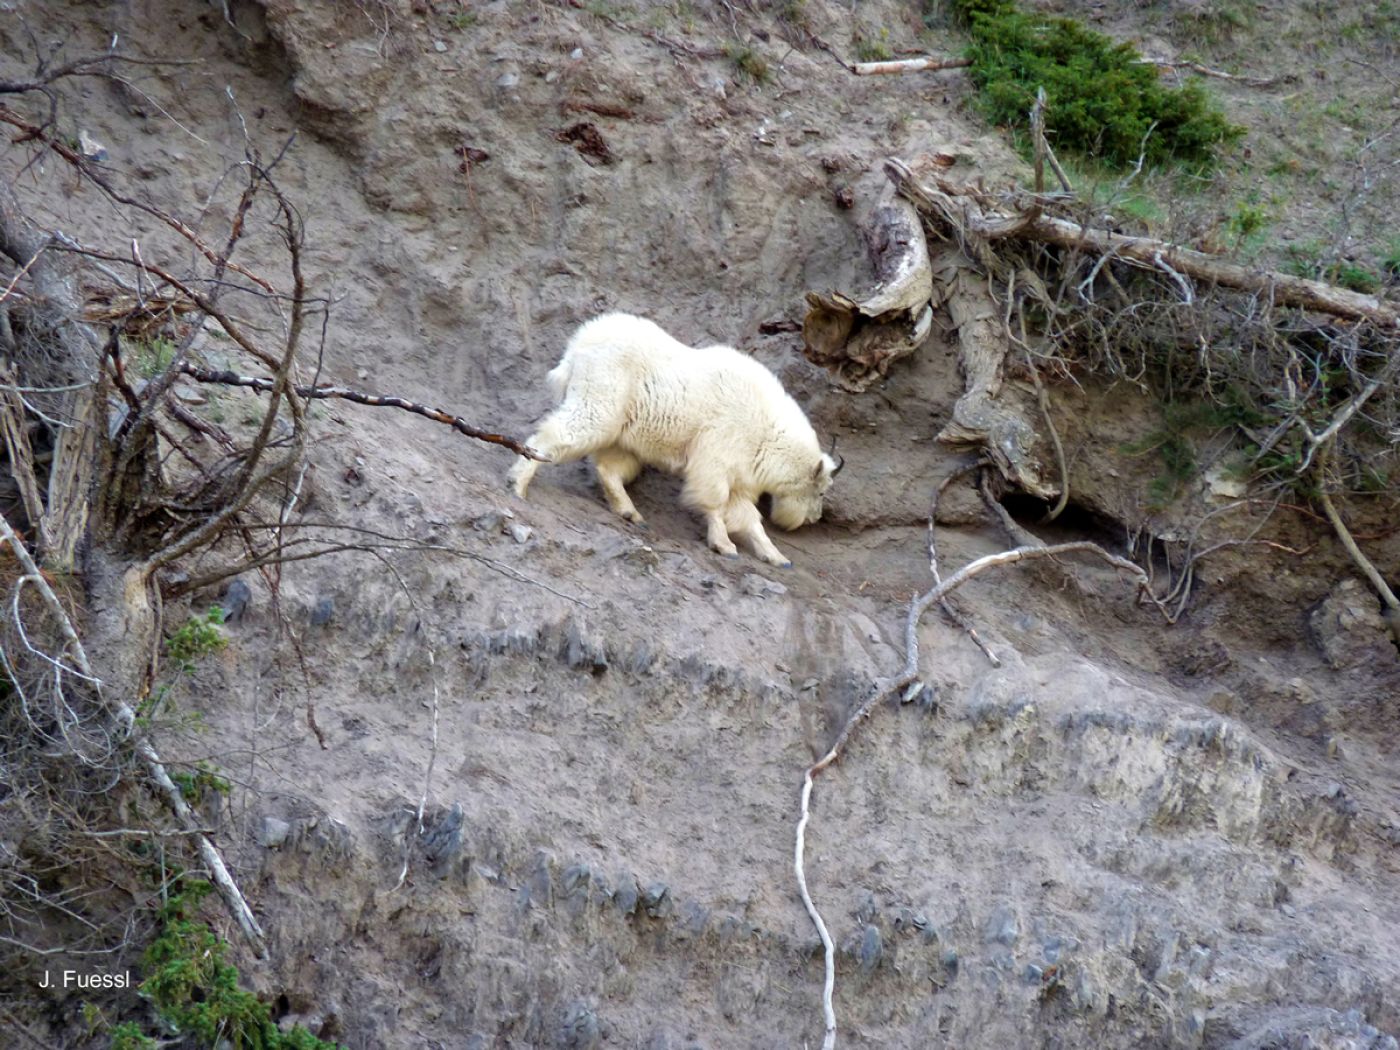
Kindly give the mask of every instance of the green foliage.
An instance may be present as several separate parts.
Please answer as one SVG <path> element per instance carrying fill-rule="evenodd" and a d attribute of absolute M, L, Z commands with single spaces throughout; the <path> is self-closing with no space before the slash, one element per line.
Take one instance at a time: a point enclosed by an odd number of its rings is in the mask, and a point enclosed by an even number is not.
<path fill-rule="evenodd" d="M 1323 245 L 1315 240 L 1298 245 L 1290 245 L 1286 250 L 1287 258 L 1285 269 L 1294 275 L 1337 285 L 1364 294 L 1376 294 L 1383 284 L 1381 276 L 1369 269 L 1350 262 L 1330 261 L 1325 257 Z M 1400 250 L 1382 260 L 1382 267 L 1388 273 L 1398 272 L 1390 268 L 1400 263 Z"/>
<path fill-rule="evenodd" d="M 180 1033 L 194 1038 L 201 1047 L 230 1046 L 235 1050 L 336 1050 L 336 1045 L 319 1039 L 302 1027 L 283 1033 L 272 1020 L 270 1008 L 253 994 L 238 987 L 238 969 L 225 961 L 227 946 L 195 913 L 199 902 L 212 888 L 205 882 L 189 882 L 183 891 L 171 897 L 161 910 L 162 930 L 144 954 L 147 977 L 140 988 L 166 1021 Z M 135 1025 L 124 1025 L 114 1030 L 114 1050 L 143 1050 L 156 1044 L 142 1036 Z"/>
<path fill-rule="evenodd" d="M 1386 250 L 1381 259 L 1381 267 L 1386 275 L 1393 278 L 1400 275 L 1400 238 L 1392 238 L 1389 242 Z"/>
<path fill-rule="evenodd" d="M 779 18 L 798 28 L 806 28 L 810 26 L 810 17 L 806 8 L 806 0 L 781 0 L 779 11 Z"/>
<path fill-rule="evenodd" d="M 448 26 L 457 31 L 464 31 L 474 25 L 478 19 L 475 12 L 465 9 L 453 13 L 447 16 Z"/>
<path fill-rule="evenodd" d="M 1238 243 L 1242 243 L 1256 236 L 1272 221 L 1272 217 L 1266 208 L 1254 202 L 1247 201 L 1241 203 L 1229 217 L 1227 227 Z"/>
<path fill-rule="evenodd" d="M 1179 89 L 1168 88 L 1131 45 L 1120 43 L 1071 19 L 1019 12 L 1012 0 L 952 0 L 955 13 L 965 22 L 972 36 L 971 71 L 988 118 L 998 124 L 1023 127 L 1041 86 L 1047 97 L 1046 125 L 1056 147 L 1077 151 L 1118 167 L 1132 166 L 1142 154 L 1150 165 L 1184 164 L 1202 169 L 1214 163 L 1218 150 L 1239 138 L 1245 129 L 1229 123 L 1199 86 L 1193 83 Z"/>
<path fill-rule="evenodd" d="M 183 796 L 193 805 L 201 805 L 210 795 L 227 796 L 231 791 L 232 784 L 226 779 L 221 777 L 204 762 L 199 762 L 192 771 L 174 771 L 169 774 L 171 779 L 179 788 Z"/>
<path fill-rule="evenodd" d="M 181 672 L 190 674 L 199 660 L 226 647 L 227 641 L 221 628 L 226 618 L 221 607 L 213 605 L 204 616 L 193 615 L 165 641 L 168 656 Z"/>
<path fill-rule="evenodd" d="M 1162 403 L 1162 425 L 1140 441 L 1123 446 L 1121 451 L 1130 456 L 1157 452 L 1163 469 L 1149 484 L 1149 504 L 1154 509 L 1160 509 L 1171 503 L 1181 491 L 1182 486 L 1197 474 L 1198 468 L 1193 438 L 1195 434 L 1240 426 L 1258 425 L 1263 418 L 1232 391 L 1219 403 L 1207 401 L 1167 401 Z"/>
<path fill-rule="evenodd" d="M 1377 275 L 1365 268 L 1349 263 L 1343 263 L 1332 267 L 1331 280 L 1345 288 L 1364 294 L 1374 294 L 1380 290 L 1381 282 Z"/>
<path fill-rule="evenodd" d="M 731 42 L 725 46 L 725 54 L 748 78 L 757 83 L 766 83 L 772 75 L 766 59 L 750 46 Z"/>
<path fill-rule="evenodd" d="M 112 1030 L 111 1050 L 156 1050 L 157 1045 L 156 1040 L 141 1033 L 138 1025 L 132 1022 L 125 1022 L 116 1026 Z"/>
<path fill-rule="evenodd" d="M 131 340 L 125 348 L 133 363 L 133 368 L 140 377 L 149 379 L 161 374 L 168 368 L 175 358 L 177 347 L 171 339 L 163 337 L 155 337 L 149 339 Z"/>
<path fill-rule="evenodd" d="M 893 56 L 893 52 L 889 44 L 889 32 L 887 28 L 881 27 L 878 37 L 870 37 L 862 33 L 857 35 L 855 46 L 857 58 L 862 62 L 889 61 Z"/>

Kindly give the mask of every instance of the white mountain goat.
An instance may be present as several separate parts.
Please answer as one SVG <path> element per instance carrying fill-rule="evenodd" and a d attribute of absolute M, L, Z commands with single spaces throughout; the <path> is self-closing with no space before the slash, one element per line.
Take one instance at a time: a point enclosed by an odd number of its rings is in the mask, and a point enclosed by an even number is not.
<path fill-rule="evenodd" d="M 548 374 L 548 383 L 561 404 L 543 420 L 527 444 L 556 464 L 591 456 L 611 509 L 632 523 L 643 521 L 624 488 L 646 464 L 684 477 L 683 502 L 704 514 L 710 548 L 729 556 L 738 555 L 731 537 L 746 539 L 759 558 L 781 567 L 792 565 L 766 535 L 756 503 L 762 493 L 771 494 L 771 519 L 789 531 L 820 519 L 824 495 L 843 462 L 824 453 L 803 411 L 767 367 L 728 346 L 693 348 L 680 343 L 652 321 L 617 312 L 588 321 L 574 333 L 558 366 Z M 523 499 L 540 463 L 521 457 L 509 473 L 516 494 Z"/>

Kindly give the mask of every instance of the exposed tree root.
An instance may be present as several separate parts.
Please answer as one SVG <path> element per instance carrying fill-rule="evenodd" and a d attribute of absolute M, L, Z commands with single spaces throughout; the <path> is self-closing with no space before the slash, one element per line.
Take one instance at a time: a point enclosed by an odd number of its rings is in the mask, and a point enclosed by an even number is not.
<path fill-rule="evenodd" d="M 910 602 L 905 623 L 905 663 L 895 675 L 878 683 L 849 717 L 828 751 L 806 770 L 800 796 L 799 816 L 795 835 L 794 870 L 800 896 L 823 945 L 825 974 L 822 1000 L 824 1020 L 823 1050 L 831 1050 L 836 1046 L 837 1022 L 833 1002 L 835 979 L 835 950 L 832 938 L 809 891 L 805 873 L 805 846 L 811 798 L 815 777 L 838 760 L 859 727 L 881 701 L 897 694 L 909 695 L 916 692 L 919 684 L 918 626 L 924 614 L 933 603 L 941 601 L 967 581 L 990 569 L 1023 561 L 1072 553 L 1091 553 L 1137 579 L 1139 593 L 1147 591 L 1148 579 L 1143 569 L 1130 561 L 1111 554 L 1098 545 L 1085 540 L 1049 546 L 1021 547 L 977 559 Z"/>

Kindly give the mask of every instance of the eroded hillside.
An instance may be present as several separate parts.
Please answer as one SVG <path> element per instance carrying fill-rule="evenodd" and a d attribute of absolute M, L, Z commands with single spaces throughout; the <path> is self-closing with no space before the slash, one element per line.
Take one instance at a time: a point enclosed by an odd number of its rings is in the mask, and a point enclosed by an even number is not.
<path fill-rule="evenodd" d="M 230 935 L 242 975 L 284 1018 L 349 1047 L 760 1047 L 820 1044 L 822 948 L 798 898 L 791 860 L 802 774 L 876 682 L 902 665 L 904 607 L 930 581 L 925 523 L 931 493 L 958 461 L 934 440 L 963 387 L 946 324 L 866 394 L 844 392 L 800 353 L 803 294 L 869 279 L 857 219 L 884 188 L 881 158 L 946 152 L 970 181 L 1010 182 L 1023 162 L 978 116 L 961 73 L 854 78 L 828 50 L 959 49 L 956 27 L 905 4 L 659 5 L 272 1 L 218 5 L 132 1 L 114 6 L 15 3 L 4 13 L 5 75 L 59 41 L 66 53 L 101 52 L 114 34 L 136 53 L 191 63 L 62 84 L 64 130 L 101 142 L 113 172 L 210 230 L 231 218 L 213 187 L 249 144 L 280 159 L 280 184 L 306 218 L 308 288 L 331 300 L 319 378 L 438 405 L 487 428 L 523 436 L 549 403 L 543 380 L 574 324 L 606 308 L 648 314 L 691 345 L 728 340 L 769 363 L 847 459 L 822 524 L 775 538 L 794 570 L 712 556 L 673 479 L 648 473 L 634 488 L 651 529 L 639 534 L 610 515 L 584 465 L 543 469 L 526 504 L 503 487 L 510 455 L 392 410 L 318 404 L 296 514 L 420 544 L 288 564 L 275 579 L 250 572 L 247 608 L 226 626 L 227 647 L 172 683 L 180 713 L 160 738 L 172 760 L 211 762 L 233 786 L 204 813 L 269 936 L 270 959 L 258 962 Z M 1270 546 L 1230 547 L 1203 566 L 1189 612 L 1170 627 L 1107 565 L 1048 560 L 979 577 L 958 598 L 1000 664 L 934 613 L 919 628 L 924 688 L 909 704 L 883 703 L 815 790 L 806 875 L 836 941 L 841 1046 L 1394 1047 L 1400 1030 L 1400 778 L 1394 753 L 1400 665 L 1373 598 L 1333 539 L 1302 513 L 1277 525 Z M 1041 535 L 1123 544 L 1145 519 L 1154 463 L 1129 449 L 1156 416 L 1142 392 L 1085 383 L 1055 389 L 1077 508 Z M 10 143 L 4 169 L 41 219 L 73 236 L 179 255 L 155 224 L 133 230 L 55 160 Z M 34 988 L 32 959 L 1 989 L 15 1021 L 44 1045 L 107 1045 L 85 1026 L 81 998 Z M 1009 544 L 967 486 L 947 496 L 938 549 L 945 571 Z M 1400 548 L 1377 505 L 1367 550 L 1393 580 Z M 237 424 L 254 395 L 191 393 L 189 403 Z M 136 996 L 97 997 L 109 1021 L 148 1017 Z M 215 586 L 165 614 L 169 626 L 230 596 Z M 1231 115 L 1280 97 L 1230 87 Z M 1249 174 L 1186 209 L 1243 198 Z M 139 944 L 114 957 L 140 979 Z M 212 338 L 200 350 L 217 368 L 229 351 Z M 246 261 L 257 266 L 275 247 L 254 241 Z"/>

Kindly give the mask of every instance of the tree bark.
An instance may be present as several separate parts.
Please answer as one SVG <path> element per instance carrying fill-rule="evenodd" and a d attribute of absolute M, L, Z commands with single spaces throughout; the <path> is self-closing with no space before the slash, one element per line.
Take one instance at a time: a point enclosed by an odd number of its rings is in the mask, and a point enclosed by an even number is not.
<path fill-rule="evenodd" d="M 886 191 L 862 224 L 872 268 L 874 287 L 864 298 L 838 291 L 807 293 L 809 309 L 803 323 L 804 353 L 810 360 L 835 372 L 842 387 L 860 393 L 885 375 L 893 362 L 913 352 L 927 337 L 932 319 L 933 282 L 922 222 L 915 208 Z"/>

